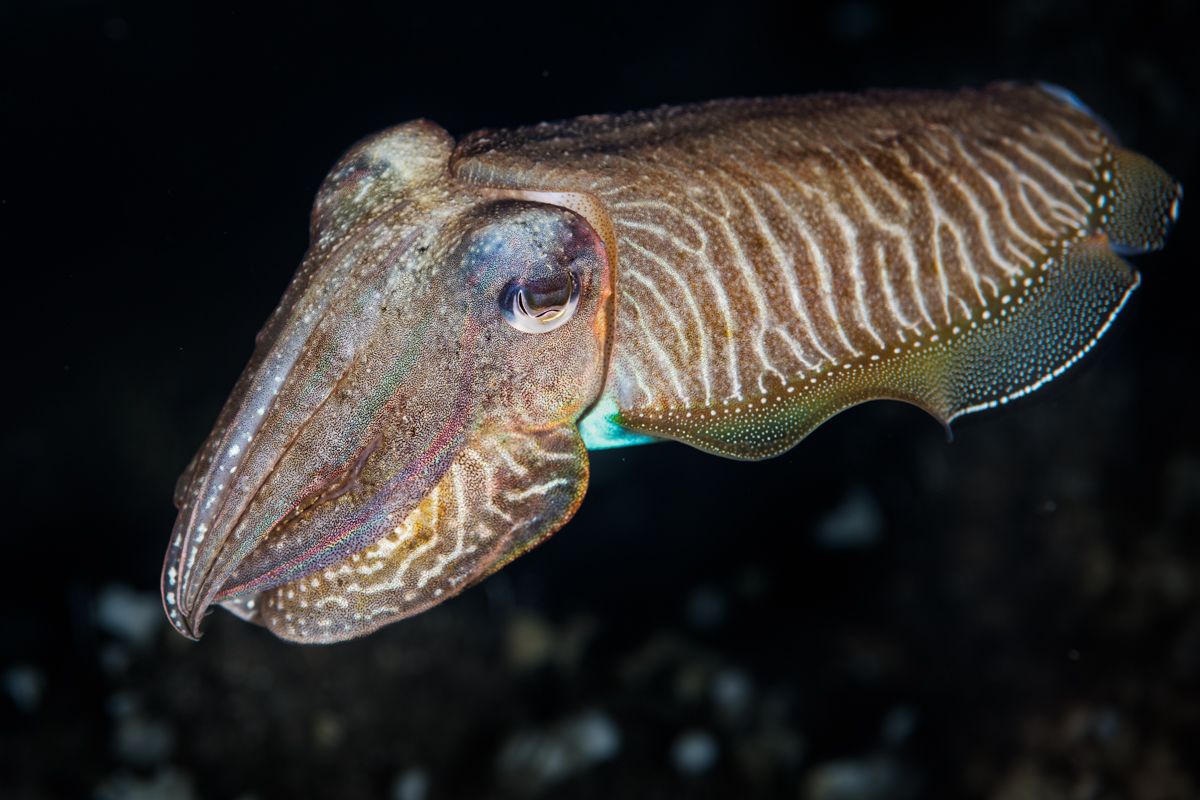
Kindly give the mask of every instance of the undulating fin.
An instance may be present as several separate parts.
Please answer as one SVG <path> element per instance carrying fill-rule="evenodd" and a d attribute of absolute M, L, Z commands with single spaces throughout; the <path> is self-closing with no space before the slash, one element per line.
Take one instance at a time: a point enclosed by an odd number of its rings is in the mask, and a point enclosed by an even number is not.
<path fill-rule="evenodd" d="M 1100 170 L 1101 189 L 1098 198 L 1099 225 L 1119 252 L 1131 255 L 1161 249 L 1171 226 L 1177 219 L 1182 198 L 1182 186 L 1174 181 L 1166 172 L 1144 156 L 1121 148 L 1112 148 Z"/>
<path fill-rule="evenodd" d="M 616 421 L 633 431 L 683 441 L 719 455 L 742 459 L 770 458 L 790 448 L 823 422 L 846 408 L 874 399 L 894 399 L 918 405 L 947 425 L 958 416 L 1002 404 L 1033 391 L 1067 369 L 1086 353 L 1104 333 L 1140 280 L 1136 272 L 1109 248 L 1101 235 L 1069 242 L 1017 291 L 1004 295 L 970 323 L 952 326 L 949 331 L 893 348 L 892 353 L 848 361 L 800 381 L 777 384 L 758 397 L 701 408 L 671 408 L 656 412 L 621 413 Z"/>

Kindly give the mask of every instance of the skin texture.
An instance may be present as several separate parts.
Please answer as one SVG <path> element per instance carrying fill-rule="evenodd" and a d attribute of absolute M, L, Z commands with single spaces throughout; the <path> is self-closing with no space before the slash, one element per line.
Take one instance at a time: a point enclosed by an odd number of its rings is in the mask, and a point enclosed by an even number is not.
<path fill-rule="evenodd" d="M 215 603 L 290 640 L 318 643 L 353 638 L 430 607 L 483 578 L 566 524 L 587 490 L 587 449 L 671 438 L 734 459 L 761 459 L 787 450 L 828 417 L 865 400 L 888 398 L 917 404 L 944 422 L 1031 392 L 1075 363 L 1107 329 L 1140 279 L 1118 254 L 1159 248 L 1178 211 L 1180 187 L 1151 162 L 1116 145 L 1101 122 L 1060 89 L 998 85 L 954 93 L 886 92 L 714 103 L 469 135 L 458 144 L 431 122 L 418 121 L 387 130 L 353 147 L 325 179 L 314 208 L 309 251 L 209 438 L 178 484 L 178 518 L 164 566 L 163 595 L 168 618 L 181 633 L 196 639 L 206 610 Z"/>

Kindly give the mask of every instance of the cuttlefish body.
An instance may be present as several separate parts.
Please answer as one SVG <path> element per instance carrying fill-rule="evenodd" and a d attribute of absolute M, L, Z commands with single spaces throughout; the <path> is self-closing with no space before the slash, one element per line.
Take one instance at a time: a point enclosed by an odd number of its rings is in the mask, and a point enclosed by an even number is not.
<path fill-rule="evenodd" d="M 329 642 L 353 638 L 437 604 L 492 573 L 563 526 L 587 489 L 588 450 L 671 438 L 730 458 L 759 459 L 785 452 L 830 416 L 863 401 L 884 398 L 916 403 L 943 422 L 1020 397 L 1062 373 L 1097 343 L 1140 280 L 1119 254 L 1157 249 L 1177 214 L 1181 188 L 1149 160 L 1120 148 L 1102 123 L 1064 90 L 1044 86 L 998 85 L 954 93 L 892 92 L 719 102 L 470 135 L 458 143 L 426 120 L 398 126 L 360 142 L 334 167 L 316 197 L 308 252 L 208 439 L 177 486 L 178 513 L 161 587 L 168 619 L 185 636 L 198 637 L 205 612 L 215 603 L 292 641 Z"/>

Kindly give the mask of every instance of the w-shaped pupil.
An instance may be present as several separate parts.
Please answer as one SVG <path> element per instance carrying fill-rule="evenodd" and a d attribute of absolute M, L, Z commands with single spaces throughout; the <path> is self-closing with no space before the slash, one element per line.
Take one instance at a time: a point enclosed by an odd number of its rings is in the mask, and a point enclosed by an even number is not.
<path fill-rule="evenodd" d="M 575 311 L 578 301 L 578 284 L 571 272 L 567 270 L 551 276 L 525 281 L 514 281 L 507 286 L 501 297 L 501 310 L 506 321 L 516 329 L 531 333 L 546 332 L 556 328 L 568 321 Z"/>

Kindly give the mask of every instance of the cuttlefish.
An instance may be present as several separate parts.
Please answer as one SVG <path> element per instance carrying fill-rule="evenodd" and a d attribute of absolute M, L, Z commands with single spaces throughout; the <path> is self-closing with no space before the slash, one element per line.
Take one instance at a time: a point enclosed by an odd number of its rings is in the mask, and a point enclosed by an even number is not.
<path fill-rule="evenodd" d="M 1182 188 L 1152 161 L 1120 147 L 1106 125 L 1067 91 L 1052 86 L 1002 84 L 955 92 L 893 91 L 715 102 L 471 134 L 458 141 L 428 120 L 399 125 L 359 142 L 336 164 L 320 187 L 311 216 L 311 246 L 207 440 L 176 486 L 177 519 L 165 559 L 161 590 L 167 617 L 180 634 L 197 639 L 205 613 L 214 603 L 291 641 L 325 643 L 354 638 L 434 606 L 483 579 L 562 528 L 579 506 L 588 484 L 588 451 L 670 439 L 734 459 L 763 459 L 787 451 L 830 416 L 870 399 L 893 399 L 918 405 L 943 423 L 1032 393 L 1079 361 L 1106 332 L 1141 279 L 1121 256 L 1158 249 L 1178 212 Z"/>

